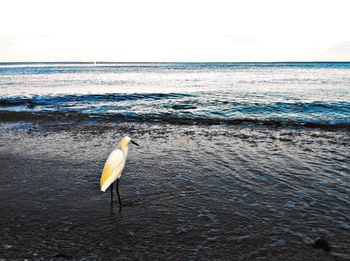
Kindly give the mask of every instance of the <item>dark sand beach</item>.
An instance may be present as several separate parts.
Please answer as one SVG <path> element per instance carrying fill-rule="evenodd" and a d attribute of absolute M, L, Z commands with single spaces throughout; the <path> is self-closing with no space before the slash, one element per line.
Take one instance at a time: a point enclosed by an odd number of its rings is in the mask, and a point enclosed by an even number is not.
<path fill-rule="evenodd" d="M 98 259 L 141 260 L 346 260 L 350 253 L 350 210 L 349 150 L 350 140 L 348 130 L 330 130 L 249 126 L 230 126 L 180 125 L 148 123 L 72 122 L 31 120 L 33 121 L 2 121 L 0 127 L 0 259 L 67 259 L 90 260 Z M 120 212 L 117 200 L 111 208 L 109 191 L 103 193 L 99 191 L 99 180 L 105 160 L 120 138 L 129 134 L 141 147 L 130 147 L 128 162 L 120 183 L 120 191 L 124 206 Z M 330 253 L 312 246 L 312 241 L 322 236 L 326 237 L 333 249 Z"/>

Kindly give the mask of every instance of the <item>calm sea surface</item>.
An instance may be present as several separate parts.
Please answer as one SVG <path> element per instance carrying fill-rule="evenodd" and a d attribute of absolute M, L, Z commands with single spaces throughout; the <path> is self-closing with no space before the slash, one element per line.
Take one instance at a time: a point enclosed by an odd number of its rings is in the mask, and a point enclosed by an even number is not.
<path fill-rule="evenodd" d="M 0 111 L 39 113 L 65 113 L 82 115 L 92 117 L 119 119 L 137 121 L 156 121 L 215 124 L 235 124 L 243 122 L 262 124 L 274 124 L 342 127 L 350 125 L 350 63 L 129 63 L 99 63 L 95 64 L 79 63 L 1 63 L 0 68 Z"/>

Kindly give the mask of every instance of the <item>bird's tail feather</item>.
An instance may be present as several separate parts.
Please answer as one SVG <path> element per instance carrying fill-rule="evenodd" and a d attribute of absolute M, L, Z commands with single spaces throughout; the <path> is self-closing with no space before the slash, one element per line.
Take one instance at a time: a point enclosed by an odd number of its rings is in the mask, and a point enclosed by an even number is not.
<path fill-rule="evenodd" d="M 105 181 L 102 185 L 101 183 L 101 191 L 104 192 L 106 191 L 111 184 L 112 182 L 109 180 Z"/>

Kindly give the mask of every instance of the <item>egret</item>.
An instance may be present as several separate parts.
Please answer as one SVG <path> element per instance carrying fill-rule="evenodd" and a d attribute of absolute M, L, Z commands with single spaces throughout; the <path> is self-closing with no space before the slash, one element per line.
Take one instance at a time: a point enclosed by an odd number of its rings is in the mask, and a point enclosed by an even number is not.
<path fill-rule="evenodd" d="M 119 180 L 121 176 L 123 170 L 125 166 L 128 153 L 128 149 L 129 143 L 139 146 L 140 145 L 135 142 L 129 137 L 125 135 L 119 142 L 116 149 L 111 152 L 105 164 L 100 180 L 100 185 L 101 191 L 105 192 L 109 186 L 110 187 L 111 195 L 111 204 L 113 204 L 113 183 L 117 180 L 116 190 L 118 197 L 120 209 L 122 208 L 121 200 L 119 193 Z"/>

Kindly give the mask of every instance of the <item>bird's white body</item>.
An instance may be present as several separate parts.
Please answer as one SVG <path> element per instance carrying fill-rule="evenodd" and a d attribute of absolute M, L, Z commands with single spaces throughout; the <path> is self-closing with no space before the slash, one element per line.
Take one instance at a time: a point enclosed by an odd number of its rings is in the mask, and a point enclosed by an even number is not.
<path fill-rule="evenodd" d="M 124 169 L 128 153 L 128 146 L 131 139 L 128 137 L 124 137 L 118 144 L 118 148 L 112 151 L 107 160 L 104 167 L 102 175 L 100 181 L 100 185 L 101 191 L 105 192 L 110 185 L 115 181 L 121 177 L 123 169 Z"/>

